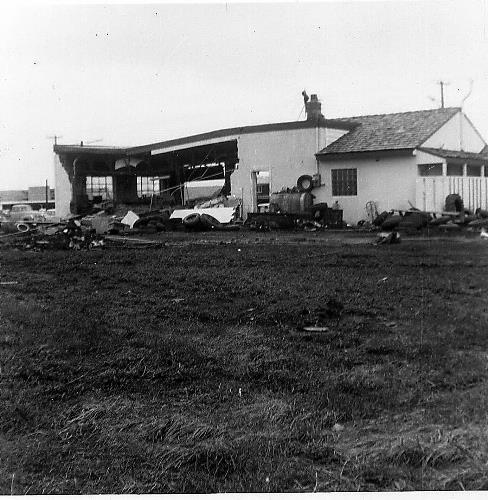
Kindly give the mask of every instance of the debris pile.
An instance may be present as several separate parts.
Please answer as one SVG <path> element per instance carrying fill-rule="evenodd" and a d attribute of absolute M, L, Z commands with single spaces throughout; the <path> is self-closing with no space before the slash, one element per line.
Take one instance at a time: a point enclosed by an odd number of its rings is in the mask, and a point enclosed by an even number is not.
<path fill-rule="evenodd" d="M 34 224 L 17 223 L 14 231 L 10 223 L 1 223 L 0 228 L 2 233 L 0 241 L 3 244 L 8 244 L 17 248 L 36 251 L 48 250 L 75 250 L 99 248 L 104 246 L 104 238 L 98 235 L 95 230 L 82 225 L 81 221 L 75 217 L 62 222 L 51 224 Z"/>
<path fill-rule="evenodd" d="M 446 197 L 445 210 L 441 212 L 431 211 L 422 211 L 412 206 L 411 210 L 392 210 L 389 212 L 385 211 L 376 216 L 372 222 L 372 227 L 386 231 L 391 231 L 416 232 L 425 228 L 436 228 L 444 232 L 456 232 L 464 230 L 475 231 L 477 230 L 488 229 L 488 211 L 478 208 L 474 213 L 470 210 L 465 208 L 462 198 L 457 194 L 451 194 Z"/>
<path fill-rule="evenodd" d="M 343 212 L 336 202 L 333 207 L 329 207 L 327 203 L 317 203 L 305 209 L 299 208 L 298 205 L 302 201 L 293 199 L 288 200 L 285 195 L 294 194 L 294 190 L 275 194 L 275 196 L 283 196 L 275 199 L 282 204 L 278 207 L 277 203 L 270 205 L 270 211 L 266 213 L 248 213 L 248 217 L 244 225 L 250 229 L 260 231 L 267 231 L 277 229 L 296 229 L 311 232 L 319 231 L 329 229 L 341 229 L 349 226 L 343 222 Z M 295 202 L 295 210 L 293 210 L 293 202 Z"/>
<path fill-rule="evenodd" d="M 105 211 L 101 211 L 93 215 L 86 216 L 81 219 L 82 225 L 90 228 L 100 235 L 113 234 L 120 234 L 124 235 L 131 234 L 152 234 L 167 230 L 167 224 L 169 217 L 169 209 L 160 209 L 158 210 L 145 211 L 138 213 L 132 210 L 128 210 L 123 216 L 117 215 L 111 215 Z"/>

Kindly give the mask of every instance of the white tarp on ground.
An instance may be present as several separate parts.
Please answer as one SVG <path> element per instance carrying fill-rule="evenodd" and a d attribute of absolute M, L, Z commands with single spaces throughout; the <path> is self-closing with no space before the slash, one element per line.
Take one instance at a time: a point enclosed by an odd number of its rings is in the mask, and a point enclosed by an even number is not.
<path fill-rule="evenodd" d="M 132 211 L 129 210 L 125 216 L 121 221 L 121 223 L 130 226 L 131 230 L 133 228 L 134 224 L 138 219 L 139 221 L 139 216 Z"/>
<path fill-rule="evenodd" d="M 182 219 L 189 215 L 194 213 L 211 215 L 213 217 L 223 224 L 231 222 L 234 216 L 235 212 L 235 207 L 224 207 L 220 208 L 216 208 L 194 209 L 182 209 L 174 210 L 169 219 Z"/>

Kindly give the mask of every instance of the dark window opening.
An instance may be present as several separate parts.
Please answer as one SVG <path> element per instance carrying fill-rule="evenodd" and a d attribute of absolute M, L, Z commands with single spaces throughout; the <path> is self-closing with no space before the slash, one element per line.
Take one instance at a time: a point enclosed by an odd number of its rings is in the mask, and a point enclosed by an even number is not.
<path fill-rule="evenodd" d="M 332 196 L 353 196 L 357 195 L 357 169 L 331 169 L 332 181 Z"/>
<path fill-rule="evenodd" d="M 418 167 L 418 174 L 423 177 L 426 176 L 442 176 L 442 163 L 438 163 L 434 164 L 419 164 Z"/>
<path fill-rule="evenodd" d="M 481 166 L 477 166 L 469 165 L 467 167 L 467 176 L 480 177 L 481 175 Z"/>
<path fill-rule="evenodd" d="M 447 166 L 447 176 L 462 176 L 463 174 L 463 165 L 461 164 L 456 164 L 448 163 Z"/>

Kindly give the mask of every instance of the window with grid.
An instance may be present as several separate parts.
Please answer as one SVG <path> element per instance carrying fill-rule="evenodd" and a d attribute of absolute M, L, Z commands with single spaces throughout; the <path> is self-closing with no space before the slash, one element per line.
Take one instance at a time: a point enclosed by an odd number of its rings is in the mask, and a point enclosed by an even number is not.
<path fill-rule="evenodd" d="M 357 195 L 357 169 L 353 168 L 353 169 L 331 169 L 332 179 L 332 196 L 353 196 Z"/>
<path fill-rule="evenodd" d="M 160 194 L 160 186 L 158 178 L 154 179 L 153 177 L 143 176 L 137 176 L 137 193 L 138 197 L 149 196 L 153 194 Z"/>
<path fill-rule="evenodd" d="M 86 194 L 91 201 L 95 197 L 100 197 L 104 200 L 108 200 L 113 198 L 113 182 L 111 176 L 86 176 Z"/>

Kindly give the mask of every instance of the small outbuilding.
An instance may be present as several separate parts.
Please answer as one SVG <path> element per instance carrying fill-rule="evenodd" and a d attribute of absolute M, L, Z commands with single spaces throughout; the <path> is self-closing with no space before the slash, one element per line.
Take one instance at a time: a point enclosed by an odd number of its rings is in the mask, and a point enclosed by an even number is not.
<path fill-rule="evenodd" d="M 460 108 L 441 108 L 429 110 L 345 118 L 348 124 L 357 123 L 355 127 L 322 150 L 317 155 L 322 186 L 313 192 L 319 201 L 336 200 L 343 210 L 345 221 L 353 223 L 367 217 L 367 204 L 373 201 L 379 212 L 394 209 L 407 210 L 413 205 L 422 210 L 442 212 L 447 194 L 456 193 L 463 197 L 465 208 L 488 208 L 488 179 L 485 175 L 485 167 L 488 163 L 488 148 L 483 138 Z"/>

